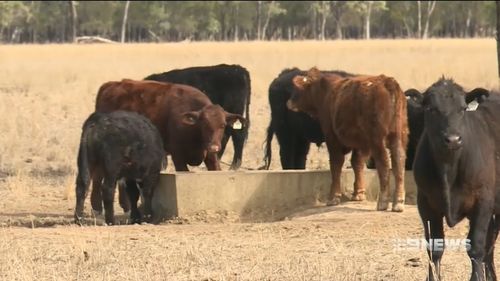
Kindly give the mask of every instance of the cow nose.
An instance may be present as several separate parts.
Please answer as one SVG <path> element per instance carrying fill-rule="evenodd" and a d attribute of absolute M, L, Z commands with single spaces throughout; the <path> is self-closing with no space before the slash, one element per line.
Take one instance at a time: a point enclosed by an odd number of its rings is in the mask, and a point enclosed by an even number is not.
<path fill-rule="evenodd" d="M 218 145 L 210 145 L 209 148 L 209 152 L 213 153 L 218 152 L 219 152 L 220 148 Z"/>
<path fill-rule="evenodd" d="M 454 148 L 459 148 L 462 144 L 462 140 L 461 136 L 460 136 L 456 134 L 453 134 L 449 135 L 445 135 L 445 143 L 449 146 L 447 147 Z"/>

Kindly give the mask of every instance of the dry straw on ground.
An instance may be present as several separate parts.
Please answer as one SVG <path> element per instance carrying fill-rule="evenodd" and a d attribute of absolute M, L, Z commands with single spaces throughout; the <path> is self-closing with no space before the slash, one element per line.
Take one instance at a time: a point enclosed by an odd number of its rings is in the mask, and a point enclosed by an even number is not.
<path fill-rule="evenodd" d="M 422 238 L 422 230 L 416 209 L 410 206 L 404 214 L 375 212 L 373 204 L 349 204 L 334 208 L 319 209 L 319 213 L 282 222 L 259 224 L 219 223 L 202 223 L 195 218 L 158 226 L 78 227 L 70 225 L 74 203 L 73 189 L 77 148 L 83 120 L 92 112 L 97 89 L 103 82 L 125 78 L 141 79 L 152 73 L 191 66 L 223 63 L 240 64 L 249 70 L 252 82 L 251 125 L 250 135 L 244 151 L 243 168 L 256 168 L 262 165 L 262 146 L 270 114 L 267 99 L 267 87 L 282 69 L 295 66 L 305 69 L 315 66 L 321 69 L 337 69 L 355 73 L 382 74 L 395 77 L 404 90 L 411 87 L 423 90 L 442 75 L 453 78 L 467 89 L 478 87 L 497 88 L 496 48 L 494 39 L 454 40 L 393 40 L 302 42 L 181 43 L 161 44 L 93 45 L 44 45 L 0 46 L 0 133 L 0 254 L 0 280 L 339 280 L 422 280 L 426 273 L 426 257 L 424 252 L 394 252 L 391 242 L 394 237 Z M 464 251 L 446 253 L 443 262 L 445 280 L 464 280 L 469 273 L 469 261 Z M 327 168 L 326 149 L 312 147 L 307 166 L 312 169 Z M 467 226 L 463 223 L 448 234 L 454 238 L 464 237 Z M 274 140 L 272 169 L 279 169 L 278 149 Z M 222 161 L 229 163 L 233 152 L 230 146 Z M 58 227 L 29 229 L 33 227 L 54 225 Z"/>

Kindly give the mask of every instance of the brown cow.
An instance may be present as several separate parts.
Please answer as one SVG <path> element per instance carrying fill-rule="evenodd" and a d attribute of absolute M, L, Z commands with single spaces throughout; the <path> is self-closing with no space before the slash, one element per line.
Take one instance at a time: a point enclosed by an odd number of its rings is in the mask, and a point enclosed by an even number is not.
<path fill-rule="evenodd" d="M 325 137 L 330 158 L 330 166 L 332 178 L 331 191 L 328 205 L 336 205 L 340 203 L 341 194 L 340 185 L 340 176 L 345 154 L 352 150 L 352 164 L 355 174 L 353 200 L 362 200 L 366 197 L 362 173 L 367 159 L 371 153 L 375 160 L 379 177 L 380 189 L 377 210 L 384 210 L 388 209 L 389 185 L 389 156 L 385 147 L 390 149 L 393 172 L 396 182 L 396 188 L 393 198 L 392 210 L 399 212 L 404 210 L 405 191 L 404 186 L 404 174 L 405 152 L 408 135 L 406 112 L 406 97 L 396 81 L 392 78 L 383 75 L 377 76 L 362 76 L 346 78 L 324 75 L 317 68 L 313 68 L 304 76 L 296 76 L 293 80 L 296 90 L 287 103 L 289 109 L 295 111 L 303 111 L 318 119 Z"/>
<path fill-rule="evenodd" d="M 197 166 L 204 162 L 208 170 L 221 170 L 217 154 L 221 148 L 221 142 L 226 126 L 230 126 L 238 120 L 245 125 L 246 119 L 240 115 L 226 112 L 221 106 L 213 104 L 207 96 L 197 89 L 186 85 L 163 82 L 123 79 L 122 81 L 113 81 L 105 83 L 100 87 L 96 100 L 96 112 L 108 112 L 118 110 L 133 111 L 148 117 L 157 128 L 162 138 L 165 152 L 171 155 L 176 171 L 188 171 L 188 165 Z M 101 201 L 99 192 L 93 189 L 91 198 L 94 210 L 99 211 L 103 209 L 99 206 Z M 120 196 L 120 202 L 125 211 L 129 210 L 126 198 Z"/>
<path fill-rule="evenodd" d="M 148 117 L 158 129 L 163 140 L 166 153 L 171 154 L 174 165 L 177 171 L 188 171 L 187 165 L 195 166 L 200 165 L 203 160 L 209 170 L 220 170 L 220 164 L 216 154 L 221 148 L 221 141 L 226 125 L 232 125 L 236 120 L 245 121 L 243 116 L 226 112 L 220 106 L 212 104 L 208 97 L 197 89 L 186 85 L 149 81 L 139 81 L 124 79 L 125 80 L 107 82 L 100 87 L 96 100 L 96 111 L 105 112 L 120 110 L 125 110 L 137 112 Z"/>

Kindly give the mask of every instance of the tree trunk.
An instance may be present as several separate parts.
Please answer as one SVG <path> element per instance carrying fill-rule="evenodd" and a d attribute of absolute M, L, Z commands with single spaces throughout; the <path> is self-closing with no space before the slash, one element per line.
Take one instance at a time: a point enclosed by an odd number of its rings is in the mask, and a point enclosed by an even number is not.
<path fill-rule="evenodd" d="M 497 55 L 498 73 L 500 79 L 500 1 L 496 1 L 496 31 L 497 49 Z"/>
<path fill-rule="evenodd" d="M 74 44 L 76 42 L 77 32 L 77 16 L 76 1 L 69 1 L 70 3 L 70 17 L 72 28 L 71 26 L 72 36 L 71 40 Z"/>
<path fill-rule="evenodd" d="M 125 42 L 126 30 L 128 15 L 129 8 L 130 2 L 131 1 L 126 1 L 123 17 L 121 29 L 121 37 L 120 42 L 123 43 Z"/>
<path fill-rule="evenodd" d="M 239 39 L 239 27 L 238 23 L 239 15 L 239 3 L 236 2 L 235 4 L 235 8 L 234 27 L 234 40 L 236 43 Z"/>
<path fill-rule="evenodd" d="M 316 40 L 318 39 L 317 24 L 317 15 L 318 13 L 316 9 L 312 8 L 312 14 L 313 12 L 311 19 L 311 24 L 312 36 L 314 40 Z"/>
<path fill-rule="evenodd" d="M 411 38 L 412 36 L 412 32 L 407 20 L 405 19 L 403 19 L 403 21 L 407 34 L 407 38 Z"/>
<path fill-rule="evenodd" d="M 430 18 L 432 14 L 436 4 L 436 1 L 428 1 L 427 4 L 427 14 L 425 26 L 423 35 L 423 39 L 427 39 L 428 38 L 428 34 Z"/>
<path fill-rule="evenodd" d="M 465 37 L 470 37 L 471 35 L 471 31 L 470 33 L 471 28 L 472 12 L 470 8 L 468 8 L 467 11 L 467 16 L 465 28 Z"/>
<path fill-rule="evenodd" d="M 418 24 L 417 25 L 417 37 L 420 38 L 422 37 L 422 33 L 421 16 L 421 1 L 417 1 L 417 5 L 418 9 L 417 8 L 418 13 L 417 20 Z"/>
<path fill-rule="evenodd" d="M 325 1 L 321 1 L 321 11 L 322 9 L 321 18 L 321 25 L 320 38 L 323 42 L 325 39 L 325 32 L 327 16 L 327 2 Z"/>
<path fill-rule="evenodd" d="M 367 4 L 367 9 L 365 17 L 365 39 L 370 39 L 370 23 L 371 13 L 373 2 L 374 1 L 368 1 Z"/>
<path fill-rule="evenodd" d="M 257 1 L 257 33 L 256 38 L 257 40 L 261 40 L 261 11 L 262 1 Z"/>
<path fill-rule="evenodd" d="M 335 38 L 340 40 L 343 38 L 342 29 L 341 17 L 342 13 L 341 10 L 341 6 L 342 4 L 337 1 L 333 1 L 331 2 L 330 3 L 330 9 L 334 17 L 335 23 L 335 30 L 336 36 Z"/>
<path fill-rule="evenodd" d="M 272 4 L 273 6 L 275 1 L 271 1 L 268 5 L 268 10 L 266 18 L 264 25 L 262 29 L 261 38 L 261 40 L 265 40 L 266 36 L 266 32 L 268 27 L 271 16 L 272 8 Z"/>

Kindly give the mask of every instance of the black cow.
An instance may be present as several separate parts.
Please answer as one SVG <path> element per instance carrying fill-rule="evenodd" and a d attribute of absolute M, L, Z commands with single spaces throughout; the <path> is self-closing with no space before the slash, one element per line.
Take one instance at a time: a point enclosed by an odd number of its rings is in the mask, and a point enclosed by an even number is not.
<path fill-rule="evenodd" d="M 248 136 L 248 131 L 250 123 L 249 108 L 251 91 L 250 78 L 249 72 L 244 68 L 238 65 L 230 65 L 222 64 L 213 66 L 192 67 L 183 69 L 178 69 L 158 74 L 153 74 L 143 79 L 164 82 L 168 82 L 188 85 L 197 88 L 209 97 L 212 103 L 221 105 L 224 110 L 228 112 L 244 115 L 247 125 L 241 128 L 235 127 L 226 127 L 219 154 L 219 159 L 223 154 L 230 135 L 232 138 L 234 149 L 234 155 L 230 169 L 238 169 L 241 165 L 244 144 Z"/>
<path fill-rule="evenodd" d="M 417 90 L 412 88 L 405 91 L 405 95 L 407 99 L 407 113 L 409 133 L 409 139 L 406 153 L 405 170 L 412 170 L 413 164 L 418 143 L 424 128 L 424 111 L 422 107 L 423 96 L 424 95 Z M 474 101 L 481 103 L 487 98 L 483 92 L 471 92 L 465 94 L 466 103 L 468 104 Z M 373 159 L 370 159 L 367 164 L 368 169 L 374 169 L 375 165 Z"/>
<path fill-rule="evenodd" d="M 264 161 L 265 161 L 264 169 L 269 169 L 271 158 L 271 141 L 275 133 L 280 147 L 280 155 L 281 165 L 283 169 L 305 169 L 307 156 L 309 149 L 310 143 L 314 143 L 318 146 L 324 142 L 324 136 L 322 132 L 318 121 L 312 118 L 304 112 L 294 112 L 288 109 L 286 105 L 294 90 L 292 79 L 297 75 L 305 75 L 308 73 L 297 68 L 283 70 L 272 82 L 269 87 L 269 102 L 271 110 L 271 120 L 267 130 Z M 355 75 L 342 71 L 322 71 L 322 73 L 334 74 L 343 77 L 351 77 Z"/>
<path fill-rule="evenodd" d="M 134 112 L 122 111 L 117 111 L 109 113 L 94 113 L 90 115 L 83 125 L 78 156 L 78 174 L 76 180 L 76 195 L 75 222 L 82 223 L 84 202 L 92 179 L 93 185 L 93 191 L 102 192 L 102 196 L 105 210 L 105 220 L 107 224 L 114 224 L 114 212 L 113 205 L 115 189 L 117 180 L 124 179 L 126 183 L 126 188 L 131 204 L 131 223 L 140 222 L 142 217 L 137 207 L 137 202 L 139 198 L 138 186 L 144 198 L 144 216 L 152 215 L 151 208 L 151 202 L 154 191 L 159 179 L 159 174 L 164 156 L 163 144 L 159 133 L 155 126 L 145 117 Z"/>
<path fill-rule="evenodd" d="M 463 88 L 450 79 L 442 78 L 425 91 L 422 104 L 424 111 L 424 130 L 418 146 L 413 168 L 415 180 L 418 188 L 417 202 L 419 211 L 424 227 L 425 239 L 433 239 L 433 247 L 428 248 L 428 253 L 435 267 L 436 277 L 429 265 L 429 280 L 440 279 L 440 261 L 444 250 L 437 239 L 444 239 L 443 216 L 448 226 L 452 227 L 465 218 L 469 218 L 470 228 L 468 236 L 470 247 L 467 251 L 472 263 L 472 280 L 496 280 L 494 261 L 494 247 L 500 225 L 500 220 L 495 219 L 500 213 L 500 95 L 490 94 L 487 90 L 478 88 L 466 95 L 473 97 L 488 97 L 473 111 L 469 111 Z"/>

